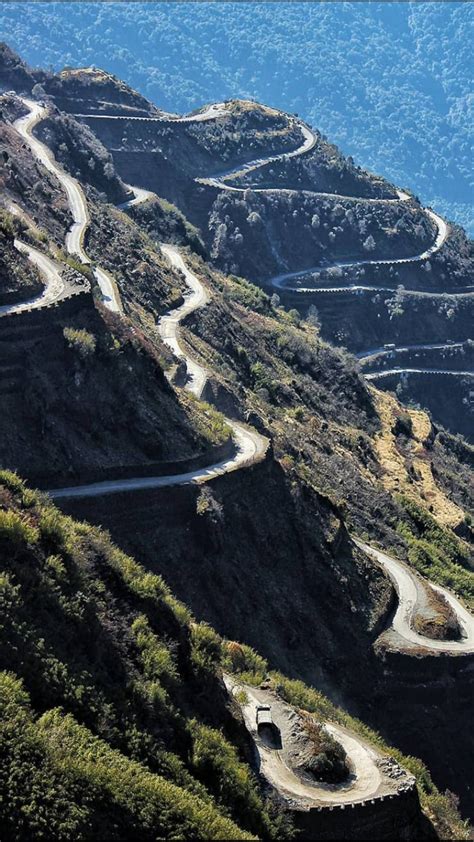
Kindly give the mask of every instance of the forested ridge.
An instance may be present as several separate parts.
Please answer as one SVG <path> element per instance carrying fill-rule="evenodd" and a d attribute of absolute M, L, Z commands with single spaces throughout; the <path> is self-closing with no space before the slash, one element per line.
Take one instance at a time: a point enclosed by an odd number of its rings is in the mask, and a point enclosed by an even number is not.
<path fill-rule="evenodd" d="M 114 73 L 165 109 L 184 113 L 207 102 L 237 96 L 255 98 L 288 111 L 297 111 L 363 165 L 416 192 L 424 202 L 472 231 L 472 121 L 469 79 L 472 6 L 467 3 L 354 3 L 206 4 L 8 3 L 0 7 L 0 38 L 8 41 L 31 65 L 60 67 L 96 64 Z"/>

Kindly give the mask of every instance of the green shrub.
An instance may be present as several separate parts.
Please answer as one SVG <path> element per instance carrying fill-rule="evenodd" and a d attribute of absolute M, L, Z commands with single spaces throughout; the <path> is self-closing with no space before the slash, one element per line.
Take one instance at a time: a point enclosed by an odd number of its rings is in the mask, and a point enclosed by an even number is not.
<path fill-rule="evenodd" d="M 87 826 L 88 808 L 82 802 L 82 793 L 67 780 L 61 768 L 55 768 L 48 756 L 43 738 L 33 721 L 28 696 L 18 678 L 11 673 L 0 672 L 0 740 L 2 760 L 2 768 L 0 774 L 0 795 L 2 831 L 2 838 L 26 842 L 31 839 L 57 839 L 70 840 L 83 837 Z"/>
<path fill-rule="evenodd" d="M 14 239 L 15 235 L 14 223 L 13 216 L 5 210 L 0 209 L 0 233 L 4 235 L 7 239 L 12 240 Z"/>
<path fill-rule="evenodd" d="M 301 321 L 301 317 L 299 311 L 295 308 L 288 310 L 288 316 L 290 320 L 293 325 L 297 326 L 299 325 Z"/>
<path fill-rule="evenodd" d="M 4 469 L 0 471 L 0 484 L 6 486 L 10 491 L 19 493 L 24 491 L 25 485 L 24 481 L 14 472 L 9 470 Z"/>
<path fill-rule="evenodd" d="M 256 312 L 265 313 L 269 312 L 271 309 L 270 297 L 258 287 L 245 279 L 235 276 L 230 276 L 231 283 L 225 289 L 224 295 L 228 299 L 235 301 L 244 306 Z"/>
<path fill-rule="evenodd" d="M 456 536 L 437 522 L 430 514 L 409 498 L 399 495 L 397 499 L 404 509 L 407 516 L 406 520 L 397 522 L 397 531 L 405 540 L 408 550 L 408 560 L 417 571 L 439 584 L 452 589 L 465 598 L 468 603 L 473 604 L 474 598 L 474 575 L 469 568 L 468 552 Z"/>
<path fill-rule="evenodd" d="M 51 551 L 56 552 L 60 549 L 65 549 L 69 535 L 68 520 L 55 507 L 50 507 L 42 510 L 39 521 L 39 529 L 42 540 L 46 543 Z"/>
<path fill-rule="evenodd" d="M 147 619 L 144 615 L 140 615 L 132 624 L 132 631 L 139 649 L 145 677 L 150 680 L 164 681 L 168 683 L 176 680 L 178 675 L 175 663 L 172 655 L 169 649 L 157 636 L 152 630 Z"/>
<path fill-rule="evenodd" d="M 244 682 L 253 685 L 259 685 L 265 678 L 268 671 L 268 665 L 265 659 L 257 653 L 250 646 L 231 641 L 223 645 L 223 654 L 224 658 L 223 665 L 224 669 L 232 673 L 237 673 Z"/>
<path fill-rule="evenodd" d="M 63 251 L 60 251 L 60 260 L 68 265 L 77 272 L 84 276 L 87 280 L 91 281 L 93 278 L 93 274 L 92 270 L 90 266 L 82 263 L 79 259 Z"/>
<path fill-rule="evenodd" d="M 249 700 L 248 694 L 245 690 L 241 689 L 242 690 L 238 690 L 235 694 L 235 698 L 239 705 L 244 706 L 248 704 Z"/>
<path fill-rule="evenodd" d="M 256 782 L 248 767 L 239 761 L 235 747 L 228 742 L 221 733 L 194 720 L 191 724 L 191 731 L 193 739 L 192 768 L 197 777 L 213 795 L 217 802 L 236 816 L 239 824 L 259 834 L 259 838 L 275 838 L 275 827 L 258 792 Z M 277 838 L 282 839 L 287 837 L 280 833 Z"/>
<path fill-rule="evenodd" d="M 39 534 L 37 529 L 28 522 L 24 515 L 11 510 L 5 511 L 0 509 L 0 543 L 6 543 L 12 550 L 17 551 L 21 548 L 25 548 L 29 544 L 36 544 L 39 539 Z"/>
<path fill-rule="evenodd" d="M 90 812 L 95 833 L 89 834 L 95 838 L 110 837 L 110 831 L 114 827 L 114 837 L 120 839 L 138 838 L 142 835 L 160 839 L 251 839 L 255 837 L 243 831 L 231 820 L 222 815 L 214 805 L 151 772 L 139 763 L 128 758 L 96 737 L 86 728 L 78 724 L 70 714 L 65 715 L 59 710 L 52 710 L 43 715 L 38 723 L 38 730 L 43 738 L 52 761 L 61 769 L 66 780 L 72 783 Z"/>
<path fill-rule="evenodd" d="M 84 329 L 78 329 L 70 327 L 65 327 L 63 331 L 64 336 L 70 348 L 76 352 L 82 359 L 85 359 L 93 354 L 96 349 L 96 340 L 95 336 Z"/>
<path fill-rule="evenodd" d="M 206 623 L 194 623 L 191 628 L 191 643 L 192 647 L 191 656 L 192 663 L 198 672 L 209 672 L 214 673 L 220 664 L 221 654 L 221 642 L 220 638 L 214 630 Z"/>
<path fill-rule="evenodd" d="M 251 365 L 250 370 L 251 377 L 254 390 L 265 389 L 271 392 L 272 388 L 272 382 L 268 372 L 264 365 L 259 362 Z"/>

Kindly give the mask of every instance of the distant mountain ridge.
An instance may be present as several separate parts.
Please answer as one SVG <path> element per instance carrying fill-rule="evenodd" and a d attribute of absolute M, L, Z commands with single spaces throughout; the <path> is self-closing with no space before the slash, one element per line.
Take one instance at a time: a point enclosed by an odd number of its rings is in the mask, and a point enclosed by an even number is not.
<path fill-rule="evenodd" d="M 472 125 L 469 74 L 473 8 L 470 3 L 355 3 L 317 4 L 230 4 L 159 4 L 110 5 L 33 3 L 4 5 L 0 17 L 0 34 L 33 65 L 55 67 L 97 64 L 118 75 L 150 99 L 169 111 L 186 112 L 206 102 L 237 95 L 271 102 L 287 111 L 297 111 L 325 132 L 364 165 L 415 191 L 424 202 L 473 232 L 472 189 Z"/>

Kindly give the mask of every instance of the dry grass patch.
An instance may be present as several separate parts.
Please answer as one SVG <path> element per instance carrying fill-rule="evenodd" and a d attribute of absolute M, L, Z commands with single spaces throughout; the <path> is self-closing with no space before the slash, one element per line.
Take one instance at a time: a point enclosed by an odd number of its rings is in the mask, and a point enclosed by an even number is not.
<path fill-rule="evenodd" d="M 374 389 L 373 393 L 376 406 L 381 422 L 381 429 L 375 438 L 375 447 L 378 459 L 383 469 L 382 484 L 389 493 L 401 492 L 421 506 L 429 508 L 436 519 L 444 526 L 453 527 L 459 524 L 464 518 L 464 511 L 450 500 L 436 483 L 432 473 L 430 456 L 424 444 L 431 434 L 431 422 L 426 412 L 401 407 L 397 400 L 390 394 Z M 397 437 L 393 430 L 397 418 L 403 414 L 410 417 L 412 425 L 412 433 L 409 441 L 410 457 L 412 468 L 409 472 L 405 456 L 397 446 Z"/>

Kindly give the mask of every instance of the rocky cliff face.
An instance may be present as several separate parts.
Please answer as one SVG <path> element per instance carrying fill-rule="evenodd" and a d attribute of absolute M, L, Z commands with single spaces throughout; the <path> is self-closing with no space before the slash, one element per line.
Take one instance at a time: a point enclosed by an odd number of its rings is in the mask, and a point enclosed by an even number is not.
<path fill-rule="evenodd" d="M 156 352 L 136 330 L 105 313 L 101 316 L 89 305 L 79 302 L 74 311 L 67 305 L 35 313 L 0 318 L 0 340 L 3 367 L 0 383 L 3 410 L 0 421 L 2 444 L 1 460 L 4 466 L 18 471 L 34 483 L 43 487 L 102 477 L 102 471 L 130 467 L 142 472 L 148 465 L 179 458 L 190 458 L 213 447 L 212 443 L 193 429 L 193 408 L 177 401 L 161 370 Z"/>

